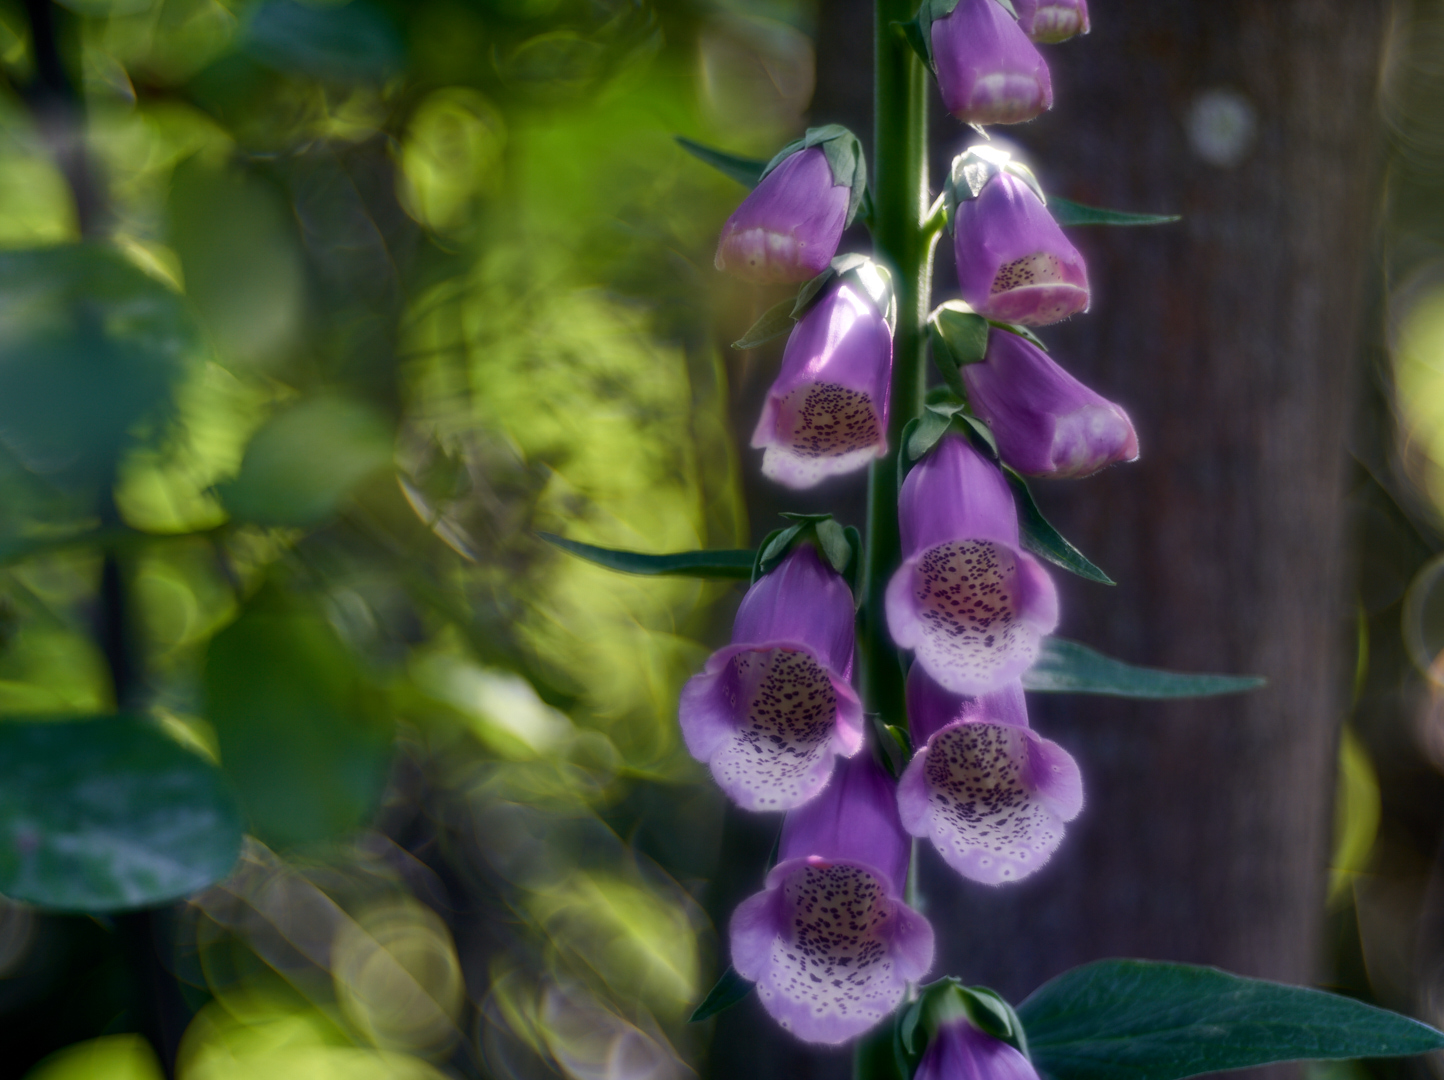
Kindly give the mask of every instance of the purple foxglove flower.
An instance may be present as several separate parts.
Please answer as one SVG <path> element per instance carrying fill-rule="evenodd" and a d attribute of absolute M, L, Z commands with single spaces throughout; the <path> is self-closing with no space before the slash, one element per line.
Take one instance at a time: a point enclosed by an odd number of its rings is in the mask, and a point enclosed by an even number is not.
<path fill-rule="evenodd" d="M 1069 478 L 1085 477 L 1115 462 L 1136 460 L 1139 456 L 1137 436 L 1125 411 L 1080 383 L 1040 349 L 1016 334 L 996 329 L 990 332 L 985 361 L 962 366 L 961 372 L 972 408 L 989 426 L 997 442 L 1001 459 L 1015 470 L 1027 475 Z"/>
<path fill-rule="evenodd" d="M 982 125 L 1015 123 L 1029 120 L 1053 106 L 1051 78 L 1045 61 L 1020 27 L 995 0 L 959 0 L 952 12 L 930 24 L 930 49 L 941 95 L 948 111 L 963 122 Z"/>
<path fill-rule="evenodd" d="M 933 679 L 956 694 L 990 694 L 1021 675 L 1035 661 L 1041 637 L 1055 627 L 1059 611 L 1053 582 L 1034 558 L 1020 549 L 1015 503 L 999 467 L 982 457 L 961 435 L 949 433 L 910 471 L 900 491 L 899 514 L 903 562 L 888 584 L 885 601 L 889 631 L 897 647 L 915 650 L 916 661 Z"/>
<path fill-rule="evenodd" d="M 702 671 L 685 684 L 679 704 L 679 720 L 686 746 L 696 759 L 707 764 L 721 789 L 744 809 L 763 811 L 792 809 L 813 798 L 828 783 L 836 755 L 853 756 L 862 745 L 862 707 L 850 683 L 854 645 L 854 605 L 849 587 L 807 543 L 799 543 L 775 571 L 763 577 L 745 595 L 733 625 L 732 644 L 712 655 Z"/>
<path fill-rule="evenodd" d="M 932 965 L 934 941 L 931 925 L 902 901 L 911 844 L 898 819 L 894 785 L 868 753 L 843 764 L 821 796 L 785 817 L 777 864 L 767 876 L 765 890 L 738 905 L 730 924 L 732 964 L 740 975 L 756 982 L 761 1003 L 783 1027 L 805 1041 L 837 1044 L 855 1037 L 892 1012 L 902 999 L 908 982 L 920 980 Z"/>
<path fill-rule="evenodd" d="M 1089 33 L 1090 29 L 1087 0 L 1012 0 L 1019 16 L 1018 25 L 1033 42 L 1058 43 L 1075 36 Z"/>
<path fill-rule="evenodd" d="M 940 1025 L 924 1053 L 914 1080 L 1039 1080 L 1038 1074 L 1026 1057 L 1012 1046 L 974 1027 L 965 1017 L 959 1016 Z"/>
<path fill-rule="evenodd" d="M 724 224 L 715 259 L 715 267 L 751 282 L 765 283 L 806 281 L 826 270 L 835 254 L 848 217 L 852 189 L 848 183 L 835 183 L 833 171 L 822 148 L 817 146 L 796 151 L 766 175 Z"/>
<path fill-rule="evenodd" d="M 1063 840 L 1064 824 L 1078 815 L 1083 803 L 1081 775 L 1072 757 L 1061 747 L 1029 730 L 1022 685 L 1015 681 L 990 694 L 971 698 L 946 691 L 915 664 L 907 681 L 908 713 L 915 742 L 922 743 L 898 784 L 899 817 L 910 834 L 929 839 L 952 869 L 972 880 L 993 885 L 1022 879 L 1042 867 Z"/>
<path fill-rule="evenodd" d="M 875 302 L 851 275 L 843 275 L 797 324 L 787 342 L 780 372 L 769 393 L 750 445 L 765 449 L 761 472 L 769 478 L 794 489 L 808 488 L 828 477 L 854 471 L 887 453 L 887 423 L 892 361 L 892 330 Z"/>
<path fill-rule="evenodd" d="M 1030 186 L 1012 173 L 1000 172 L 985 184 L 977 198 L 958 201 L 954 224 L 954 248 L 962 298 L 978 313 L 993 319 L 1031 326 L 1049 325 L 1088 308 L 1089 294 L 1086 267 L 1080 254 L 1069 242 Z"/>

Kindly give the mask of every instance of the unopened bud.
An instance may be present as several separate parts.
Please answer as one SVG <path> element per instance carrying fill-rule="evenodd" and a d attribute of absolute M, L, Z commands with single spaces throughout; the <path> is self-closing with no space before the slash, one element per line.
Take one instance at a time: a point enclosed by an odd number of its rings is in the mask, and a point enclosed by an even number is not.
<path fill-rule="evenodd" d="M 930 51 L 942 98 L 950 113 L 962 121 L 979 125 L 1015 123 L 1029 120 L 1051 107 L 1054 99 L 1047 64 L 1019 25 L 995 0 L 959 0 L 951 12 L 930 22 Z"/>

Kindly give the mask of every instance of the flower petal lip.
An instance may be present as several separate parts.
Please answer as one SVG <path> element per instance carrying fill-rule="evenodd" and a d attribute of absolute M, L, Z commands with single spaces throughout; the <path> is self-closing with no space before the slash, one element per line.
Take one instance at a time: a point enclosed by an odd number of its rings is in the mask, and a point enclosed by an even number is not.
<path fill-rule="evenodd" d="M 863 289 L 845 277 L 829 287 L 824 297 L 806 313 L 789 337 L 777 379 L 771 387 L 752 439 L 753 448 L 765 448 L 763 474 L 794 489 L 808 488 L 826 478 L 855 470 L 886 454 L 893 341 L 886 319 Z"/>
<path fill-rule="evenodd" d="M 716 652 L 684 686 L 679 703 L 679 722 L 688 751 L 711 770 L 720 787 L 744 809 L 763 811 L 787 810 L 813 798 L 828 784 L 837 756 L 851 757 L 862 747 L 862 706 L 850 683 L 854 644 L 854 610 L 851 592 L 840 576 L 822 561 L 810 543 L 801 543 L 771 572 L 752 585 L 739 608 L 730 645 Z"/>
<path fill-rule="evenodd" d="M 959 0 L 953 11 L 929 26 L 931 53 L 941 95 L 947 110 L 961 121 L 980 125 L 1016 123 L 1031 119 L 1053 106 L 1052 80 L 1045 61 L 1015 21 L 993 0 Z"/>
<path fill-rule="evenodd" d="M 1078 381 L 1041 350 L 1018 335 L 995 329 L 990 334 L 985 361 L 964 366 L 961 372 L 972 408 L 993 432 L 1003 462 L 1025 475 L 1065 478 L 1083 478 L 1117 462 L 1136 460 L 1139 453 L 1136 433 L 1125 411 Z"/>
<path fill-rule="evenodd" d="M 797 151 L 774 168 L 743 201 L 723 226 L 715 259 L 716 268 L 755 283 L 785 283 L 806 281 L 828 268 L 839 244 L 848 213 L 851 187 L 836 184 L 824 151 L 817 146 Z"/>
<path fill-rule="evenodd" d="M 909 473 L 901 489 L 898 510 L 904 560 L 889 582 L 884 597 L 889 630 L 895 645 L 915 651 L 915 659 L 933 679 L 952 692 L 972 695 L 989 693 L 1021 675 L 1036 659 L 1041 637 L 1057 626 L 1057 593 L 1050 578 L 1033 557 L 1020 549 L 1016 512 L 1011 493 L 999 469 L 971 447 L 961 435 L 949 434 Z"/>
<path fill-rule="evenodd" d="M 1089 18 L 1087 0 L 1012 0 L 1019 17 L 1018 24 L 1031 41 L 1042 43 L 1058 43 L 1076 36 L 1089 33 L 1091 28 Z"/>
<path fill-rule="evenodd" d="M 962 299 L 984 317 L 1030 326 L 1048 325 L 1088 309 L 1090 297 L 1086 264 L 1029 185 L 1013 173 L 999 172 L 984 185 L 977 198 L 958 201 L 954 224 L 954 251 Z"/>

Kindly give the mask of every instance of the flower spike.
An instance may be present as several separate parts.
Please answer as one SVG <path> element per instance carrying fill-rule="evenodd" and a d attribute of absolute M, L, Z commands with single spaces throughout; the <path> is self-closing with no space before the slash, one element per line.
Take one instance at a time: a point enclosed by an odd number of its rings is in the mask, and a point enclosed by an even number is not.
<path fill-rule="evenodd" d="M 1020 676 L 1036 659 L 1040 638 L 1055 627 L 1059 612 L 1054 584 L 1036 560 L 1019 547 L 1019 531 L 1012 493 L 999 468 L 976 451 L 964 436 L 949 431 L 906 477 L 899 496 L 899 516 L 903 562 L 888 584 L 885 603 L 889 630 L 898 647 L 915 650 L 916 660 L 932 678 L 953 693 L 975 695 L 993 692 Z"/>
<path fill-rule="evenodd" d="M 921 745 L 899 783 L 898 796 L 902 824 L 913 835 L 929 839 L 948 864 L 967 879 L 993 885 L 1020 880 L 1041 868 L 1063 840 L 1064 823 L 1076 817 L 1083 805 L 1081 774 L 1071 756 L 1059 746 L 1030 731 L 1022 686 L 1016 681 L 993 693 L 977 697 L 958 696 L 940 687 L 916 663 L 908 675 L 907 698 L 913 737 Z"/>
<path fill-rule="evenodd" d="M 713 654 L 701 672 L 690 679 L 680 695 L 679 720 L 686 745 L 696 759 L 707 764 L 720 787 L 745 810 L 789 810 L 813 798 L 828 783 L 836 756 L 855 755 L 862 744 L 862 707 L 850 683 L 854 643 L 853 596 L 841 577 L 820 559 L 811 543 L 800 543 L 772 573 L 760 578 L 745 595 L 735 620 L 731 645 Z"/>
<path fill-rule="evenodd" d="M 732 962 L 739 975 L 756 982 L 763 1006 L 786 1029 L 805 1041 L 838 1044 L 857 1036 L 891 1013 L 903 999 L 907 983 L 923 977 L 932 965 L 934 939 L 931 925 L 902 901 L 911 844 L 899 821 L 893 784 L 868 753 L 844 763 L 821 796 L 785 817 L 777 864 L 767 876 L 765 889 L 737 907 L 730 924 Z"/>

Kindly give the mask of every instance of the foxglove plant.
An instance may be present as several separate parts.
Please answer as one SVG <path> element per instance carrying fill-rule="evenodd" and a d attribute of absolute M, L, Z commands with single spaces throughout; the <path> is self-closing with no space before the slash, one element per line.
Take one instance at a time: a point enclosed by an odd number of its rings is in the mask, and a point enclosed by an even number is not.
<path fill-rule="evenodd" d="M 685 142 L 694 154 L 756 187 L 723 229 L 716 265 L 755 281 L 805 281 L 797 296 L 771 308 L 737 345 L 743 349 L 791 333 L 754 434 L 767 478 L 796 489 L 869 464 L 866 542 L 825 515 L 795 514 L 755 552 L 690 552 L 656 557 L 555 542 L 617 570 L 752 578 L 731 638 L 683 688 L 678 715 L 686 746 L 745 811 L 785 811 L 775 865 L 729 920 L 731 967 L 692 1018 L 704 1019 L 755 988 L 767 1013 L 803 1041 L 834 1044 L 860 1037 L 854 1080 L 1083 1080 L 1114 1071 L 1174 1077 L 1306 1056 L 1360 1057 L 1444 1048 L 1444 1034 L 1323 994 L 1341 1036 L 1328 1044 L 1312 1020 L 1275 1022 L 1266 1036 L 1240 1018 L 1240 994 L 1270 1010 L 1296 1008 L 1304 991 L 1176 965 L 1108 962 L 1064 974 L 1015 1011 L 994 993 L 948 977 L 919 988 L 935 952 L 910 863 L 914 837 L 929 839 L 947 864 L 974 884 L 1006 885 L 1042 871 L 1083 806 L 1082 772 L 1066 750 L 1031 729 L 1023 688 L 1078 688 L 1136 696 L 1190 694 L 1199 682 L 1101 659 L 1080 646 L 1045 641 L 1058 621 L 1058 594 L 1036 555 L 1097 581 L 1110 581 L 1043 520 L 1021 475 L 1079 477 L 1139 454 L 1129 417 L 1055 364 L 1030 332 L 1089 308 L 1086 266 L 1053 217 L 1034 175 L 1000 150 L 977 145 L 954 160 L 943 194 L 928 208 L 922 62 L 933 70 L 948 110 L 972 125 L 1024 121 L 1052 105 L 1051 78 L 1034 44 L 1089 31 L 1086 0 L 924 0 L 914 16 L 908 0 L 877 0 L 875 184 L 864 200 L 860 144 L 841 127 L 814 128 L 765 165 Z M 944 227 L 952 227 L 961 297 L 930 311 L 931 255 Z M 876 259 L 835 254 L 842 228 L 862 208 Z M 1072 222 L 1140 223 L 1140 217 L 1059 202 Z M 944 386 L 925 393 L 924 362 L 928 340 Z M 1257 683 L 1223 678 L 1205 692 L 1238 692 Z"/>

